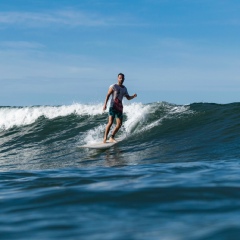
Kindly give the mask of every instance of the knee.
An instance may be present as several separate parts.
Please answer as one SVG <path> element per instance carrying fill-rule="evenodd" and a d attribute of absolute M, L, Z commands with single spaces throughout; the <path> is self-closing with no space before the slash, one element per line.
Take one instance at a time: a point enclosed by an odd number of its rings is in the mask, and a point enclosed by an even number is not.
<path fill-rule="evenodd" d="M 122 124 L 123 123 L 117 123 L 117 128 L 121 128 Z"/>

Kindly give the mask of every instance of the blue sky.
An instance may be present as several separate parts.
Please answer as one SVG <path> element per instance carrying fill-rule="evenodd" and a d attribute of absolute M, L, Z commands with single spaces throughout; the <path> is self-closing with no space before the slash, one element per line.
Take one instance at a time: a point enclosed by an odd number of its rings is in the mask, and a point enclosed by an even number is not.
<path fill-rule="evenodd" d="M 132 101 L 146 103 L 160 101 L 165 101 L 177 104 L 186 104 L 196 102 L 204 102 L 227 103 L 239 101 L 240 79 L 240 14 L 240 0 L 84 0 L 0 0 L 0 106 L 18 105 L 53 105 L 70 104 L 74 102 L 83 103 L 94 103 L 103 102 L 110 84 L 115 83 L 119 72 L 125 73 L 126 77 L 125 83 L 130 94 L 137 93 L 139 97 Z"/>

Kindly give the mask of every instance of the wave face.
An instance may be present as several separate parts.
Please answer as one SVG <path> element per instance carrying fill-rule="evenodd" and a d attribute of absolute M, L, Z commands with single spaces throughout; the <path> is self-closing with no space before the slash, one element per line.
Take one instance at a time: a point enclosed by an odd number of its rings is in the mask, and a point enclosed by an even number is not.
<path fill-rule="evenodd" d="M 187 105 L 176 105 L 162 102 L 147 104 L 136 103 L 124 106 L 124 123 L 117 137 L 124 139 L 108 150 L 94 150 L 79 148 L 83 144 L 102 141 L 108 115 L 102 112 L 102 104 L 74 104 L 66 106 L 0 107 L 0 239 L 6 239 L 121 239 L 174 239 L 178 240 L 231 239 L 238 239 L 240 232 L 239 216 L 240 157 L 239 151 L 240 139 L 240 103 L 223 104 L 199 103 Z"/>
<path fill-rule="evenodd" d="M 238 158 L 238 147 L 240 142 L 239 103 L 221 105 L 217 104 L 201 103 L 181 106 L 161 102 L 149 104 L 142 104 L 138 103 L 125 106 L 124 111 L 124 123 L 117 137 L 124 138 L 116 147 L 107 151 L 119 150 L 123 152 L 122 157 L 127 160 L 122 163 L 117 161 L 114 165 L 127 165 L 143 163 L 179 162 L 205 160 L 217 160 Z M 5 107 L 0 107 L 0 124 L 1 144 L 0 157 L 7 166 L 28 169 L 30 164 L 34 168 L 51 167 L 51 163 L 55 164 L 57 160 L 61 166 L 72 166 L 72 164 L 89 165 L 85 160 L 90 158 L 93 151 L 79 150 L 77 146 L 102 140 L 107 120 L 107 113 L 102 114 L 102 105 L 98 104 L 92 105 L 73 104 L 68 106 Z M 97 154 L 101 161 L 105 154 Z M 101 165 L 102 161 L 94 164 Z"/>

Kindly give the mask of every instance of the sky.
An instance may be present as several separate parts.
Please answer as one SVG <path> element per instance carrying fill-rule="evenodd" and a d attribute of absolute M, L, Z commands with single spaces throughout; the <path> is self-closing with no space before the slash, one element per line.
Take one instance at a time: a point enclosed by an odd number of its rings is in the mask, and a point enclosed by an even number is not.
<path fill-rule="evenodd" d="M 130 95 L 136 93 L 139 95 L 132 102 L 150 103 L 163 101 L 175 104 L 187 104 L 197 102 L 226 103 L 239 102 L 240 80 L 240 0 L 83 0 L 0 0 L 0 106 L 64 105 L 75 103 L 97 103 L 104 102 L 109 86 L 117 81 L 117 75 L 121 72 L 125 74 L 125 84 Z"/>

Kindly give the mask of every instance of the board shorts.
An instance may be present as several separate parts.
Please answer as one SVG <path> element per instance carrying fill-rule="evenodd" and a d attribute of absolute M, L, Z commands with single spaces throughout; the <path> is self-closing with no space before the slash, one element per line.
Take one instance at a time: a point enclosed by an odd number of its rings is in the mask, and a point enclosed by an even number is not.
<path fill-rule="evenodd" d="M 118 111 L 112 107 L 110 107 L 109 110 L 109 116 L 112 116 L 114 119 L 116 117 L 122 119 L 123 117 L 123 112 Z"/>

